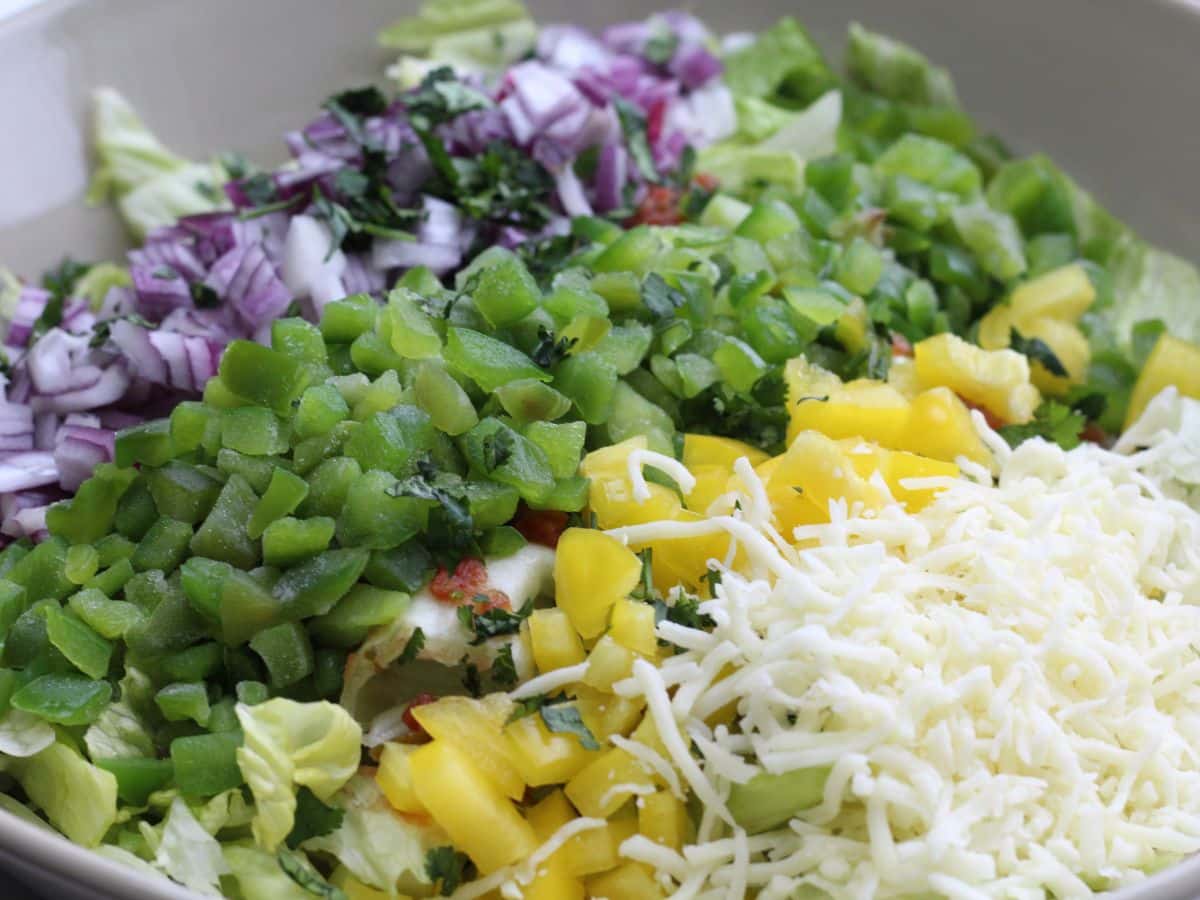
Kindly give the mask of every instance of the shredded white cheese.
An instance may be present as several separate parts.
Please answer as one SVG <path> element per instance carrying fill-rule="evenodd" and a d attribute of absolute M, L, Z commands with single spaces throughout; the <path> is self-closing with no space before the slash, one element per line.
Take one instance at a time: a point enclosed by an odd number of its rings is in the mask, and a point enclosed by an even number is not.
<path fill-rule="evenodd" d="M 650 465 L 665 473 L 677 483 L 680 489 L 686 495 L 696 487 L 696 480 L 692 473 L 679 461 L 662 453 L 643 449 L 635 449 L 629 453 L 627 463 L 627 472 L 632 488 L 632 493 L 635 500 L 643 502 L 650 498 L 651 492 L 644 476 L 643 469 L 644 465 Z"/>
<path fill-rule="evenodd" d="M 1200 849 L 1200 513 L 1164 492 L 1147 468 L 1183 451 L 1155 449 L 1175 438 L 1163 430 L 1143 436 L 1139 451 L 1129 456 L 1086 444 L 1069 452 L 1035 439 L 1012 451 L 997 442 L 997 478 L 957 479 L 916 516 L 893 504 L 865 518 L 834 502 L 831 522 L 802 530 L 819 543 L 784 555 L 759 523 L 725 515 L 687 524 L 660 523 L 613 530 L 631 543 L 724 530 L 745 550 L 746 570 L 724 570 L 715 597 L 701 606 L 717 623 L 710 635 L 665 622 L 659 635 L 686 648 L 657 667 L 642 662 L 617 691 L 644 698 L 680 779 L 708 805 L 695 842 L 678 855 L 635 838 L 621 847 L 624 855 L 650 864 L 674 885 L 674 897 L 723 898 L 754 890 L 761 900 L 781 900 L 818 891 L 838 899 L 929 894 L 959 898 L 1075 897 L 1137 881 L 1149 870 Z M 729 825 L 723 797 L 760 767 L 775 774 L 813 766 L 830 766 L 823 802 L 773 833 L 751 836 Z M 737 700 L 737 728 L 710 727 L 705 718 Z M 754 509 L 757 492 L 752 484 L 743 507 Z"/>

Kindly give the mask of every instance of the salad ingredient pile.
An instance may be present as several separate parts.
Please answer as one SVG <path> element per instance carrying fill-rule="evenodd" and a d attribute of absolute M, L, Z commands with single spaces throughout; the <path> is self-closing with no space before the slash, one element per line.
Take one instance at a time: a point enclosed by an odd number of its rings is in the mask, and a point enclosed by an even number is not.
<path fill-rule="evenodd" d="M 97 195 L 113 198 L 139 245 L 123 265 L 62 263 L 37 287 L 4 277 L 9 362 L 0 446 L 0 805 L 103 855 L 206 895 L 238 898 L 511 898 L 1080 896 L 1134 882 L 1198 849 L 1194 643 L 1199 626 L 1200 278 L 1189 264 L 1145 245 L 1043 156 L 1017 158 L 963 113 L 948 75 L 905 45 L 853 25 L 843 74 L 835 71 L 796 20 L 719 40 L 691 16 L 669 12 L 592 35 L 570 25 L 539 28 L 513 0 L 443 0 L 380 35 L 403 54 L 382 86 L 344 90 L 287 143 L 293 159 L 271 171 L 228 155 L 200 164 L 166 150 L 115 91 L 97 94 Z"/>

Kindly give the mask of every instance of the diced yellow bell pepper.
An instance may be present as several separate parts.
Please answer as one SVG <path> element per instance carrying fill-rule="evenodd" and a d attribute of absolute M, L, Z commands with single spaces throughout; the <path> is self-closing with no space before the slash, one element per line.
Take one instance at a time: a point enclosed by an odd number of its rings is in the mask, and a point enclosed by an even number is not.
<path fill-rule="evenodd" d="M 887 383 L 860 378 L 832 390 L 827 395 L 816 395 L 806 399 L 800 398 L 790 406 L 788 437 L 789 444 L 800 432 L 807 430 L 817 431 L 835 439 L 858 436 L 888 447 L 895 447 L 907 420 L 909 403 L 896 389 Z"/>
<path fill-rule="evenodd" d="M 946 386 L 965 399 L 988 409 L 1006 423 L 1022 423 L 1030 420 L 1041 399 L 1038 390 L 1031 382 L 1028 360 L 1024 355 L 1010 350 L 984 350 L 948 332 L 919 341 L 914 348 L 916 371 L 921 384 L 927 388 Z"/>
<path fill-rule="evenodd" d="M 575 628 L 584 639 L 593 639 L 605 630 L 612 607 L 618 600 L 627 596 L 637 584 L 642 572 L 641 560 L 618 540 L 597 530 L 571 527 L 564 532 L 558 541 L 554 571 L 557 606 L 565 611 Z"/>
<path fill-rule="evenodd" d="M 639 798 L 638 803 L 638 831 L 649 839 L 678 852 L 689 841 L 691 824 L 685 805 L 668 790 L 664 790 Z"/>
<path fill-rule="evenodd" d="M 563 826 L 578 816 L 561 789 L 555 789 L 526 811 L 526 818 L 533 829 L 540 844 L 548 840 Z M 556 855 L 562 853 L 561 848 Z"/>
<path fill-rule="evenodd" d="M 951 462 L 962 456 L 984 465 L 990 464 L 991 456 L 976 429 L 969 410 L 958 396 L 946 386 L 925 390 L 912 401 L 909 420 L 901 441 L 901 448 L 928 458 Z"/>
<path fill-rule="evenodd" d="M 633 548 L 639 550 L 649 547 L 651 551 L 651 563 L 654 586 L 664 593 L 679 584 L 693 590 L 697 590 L 706 573 L 709 559 L 723 560 L 728 550 L 729 540 L 726 534 L 717 532 L 708 535 L 677 538 L 659 538 L 645 545 L 638 545 Z M 681 510 L 672 518 L 676 521 L 687 522 L 700 522 L 706 517 L 702 514 L 688 510 Z"/>
<path fill-rule="evenodd" d="M 835 374 L 810 362 L 805 357 L 796 357 L 786 363 L 784 373 L 788 406 L 789 410 L 803 398 L 817 396 L 826 396 L 844 384 Z"/>
<path fill-rule="evenodd" d="M 627 839 L 637 833 L 637 816 L 632 810 L 632 804 L 627 804 L 610 818 L 605 827 L 582 832 L 570 839 L 564 846 L 562 851 L 566 870 L 577 877 L 583 877 L 612 869 L 620 862 L 619 847 Z"/>
<path fill-rule="evenodd" d="M 605 634 L 595 644 L 588 656 L 588 665 L 583 680 L 584 684 L 595 689 L 607 691 L 611 690 L 613 684 L 630 676 L 636 655 L 633 651 L 619 643 L 611 634 Z"/>
<path fill-rule="evenodd" d="M 369 886 L 360 881 L 351 874 L 350 870 L 340 865 L 334 872 L 330 879 L 330 883 L 335 887 L 341 890 L 348 900 L 409 900 L 409 898 L 382 891 Z"/>
<path fill-rule="evenodd" d="M 635 450 L 644 450 L 648 448 L 647 438 L 641 434 L 616 444 L 611 445 L 586 453 L 580 464 L 580 474 L 589 478 L 608 476 L 626 477 L 629 454 Z"/>
<path fill-rule="evenodd" d="M 586 658 L 586 652 L 578 633 L 564 610 L 556 607 L 533 611 L 528 620 L 532 652 L 537 669 L 543 673 L 578 664 Z"/>
<path fill-rule="evenodd" d="M 763 482 L 774 515 L 776 527 L 786 536 L 790 536 L 794 528 L 801 525 L 814 524 L 828 520 L 827 511 L 821 509 L 784 477 L 774 478 L 784 461 L 784 456 L 780 455 L 769 460 L 756 469 L 756 473 Z M 730 480 L 730 490 L 745 490 L 740 479 L 735 476 Z"/>
<path fill-rule="evenodd" d="M 1050 318 L 1070 323 L 1077 322 L 1097 298 L 1095 288 L 1083 267 L 1075 262 L 1050 271 L 1019 285 L 1013 290 L 1008 302 L 1016 323 L 1025 324 L 1040 318 Z"/>
<path fill-rule="evenodd" d="M 566 784 L 564 790 L 569 800 L 585 816 L 605 818 L 612 814 L 640 789 L 656 786 L 654 777 L 650 775 L 632 755 L 620 748 L 611 748 L 590 763 Z"/>
<path fill-rule="evenodd" d="M 588 879 L 586 887 L 589 897 L 598 898 L 602 897 L 608 900 L 653 900 L 664 897 L 662 888 L 654 878 L 648 866 L 634 862 L 627 862 L 609 871 Z"/>
<path fill-rule="evenodd" d="M 1046 344 L 1067 372 L 1066 376 L 1055 375 L 1048 370 L 1042 362 L 1034 360 L 1031 366 L 1031 374 L 1034 384 L 1044 393 L 1056 396 L 1064 395 L 1073 385 L 1081 384 L 1085 379 L 1091 356 L 1090 346 L 1086 337 L 1077 325 L 1050 318 L 1042 318 L 1032 322 L 1020 333 L 1027 339 L 1040 339 Z"/>
<path fill-rule="evenodd" d="M 598 755 L 600 751 L 585 749 L 576 735 L 550 732 L 540 716 L 535 714 L 512 721 L 506 728 L 505 732 L 513 747 L 513 759 L 525 783 L 532 787 L 561 783 L 570 779 Z"/>
<path fill-rule="evenodd" d="M 987 350 L 1000 350 L 1008 348 L 1011 343 L 1011 333 L 1015 320 L 1015 316 L 1011 305 L 1004 303 L 994 307 L 980 320 L 978 332 L 978 341 L 980 346 Z"/>
<path fill-rule="evenodd" d="M 1175 386 L 1183 396 L 1200 399 L 1200 346 L 1164 333 L 1158 340 L 1151 352 L 1133 389 L 1124 426 L 1129 427 L 1141 414 L 1154 397 L 1168 386 Z"/>
<path fill-rule="evenodd" d="M 697 482 L 685 499 L 687 509 L 700 514 L 706 513 L 716 499 L 726 493 L 731 467 L 713 464 L 706 464 L 688 467 Z"/>
<path fill-rule="evenodd" d="M 644 499 L 636 499 L 631 481 L 627 477 L 603 476 L 592 478 L 589 488 L 589 508 L 595 513 L 597 526 L 606 529 L 672 519 L 683 509 L 678 495 L 661 484 L 647 483 L 648 496 Z"/>
<path fill-rule="evenodd" d="M 621 599 L 613 606 L 609 633 L 617 643 L 648 659 L 653 659 L 657 656 L 658 646 L 655 631 L 655 607 L 650 604 L 630 599 Z"/>
<path fill-rule="evenodd" d="M 644 707 L 644 703 L 638 699 L 619 696 L 584 685 L 578 685 L 575 690 L 576 702 L 585 725 L 599 741 L 604 742 L 613 734 L 628 735 L 636 725 Z"/>
<path fill-rule="evenodd" d="M 540 864 L 532 881 L 522 889 L 523 900 L 582 900 L 585 896 L 584 882 L 568 873 L 564 863 L 556 856 Z"/>
<path fill-rule="evenodd" d="M 789 504 L 783 509 L 773 506 L 780 530 L 789 537 L 795 525 L 807 524 L 800 511 L 817 515 L 816 521 L 827 521 L 830 500 L 845 500 L 851 508 L 858 502 L 870 509 L 878 509 L 885 501 L 879 490 L 867 483 L 855 470 L 842 447 L 835 441 L 818 432 L 804 431 L 797 436 L 770 475 L 766 490 L 774 502 L 778 497 L 787 500 Z M 809 502 L 811 509 L 798 502 L 799 498 Z"/>
<path fill-rule="evenodd" d="M 485 875 L 525 858 L 538 847 L 533 829 L 496 785 L 474 762 L 474 755 L 446 741 L 436 739 L 412 752 L 409 761 L 419 800 L 457 848 L 465 852 Z"/>
<path fill-rule="evenodd" d="M 515 800 L 523 797 L 526 785 L 516 765 L 513 748 L 503 733 L 504 726 L 511 713 L 512 703 L 504 694 L 491 694 L 479 699 L 457 696 L 443 697 L 432 703 L 413 707 L 412 712 L 419 724 L 434 738 L 453 745 L 470 756 L 477 768 L 503 793 Z"/>
<path fill-rule="evenodd" d="M 409 745 L 389 743 L 384 746 L 376 775 L 376 782 L 393 808 L 404 813 L 425 813 L 424 808 L 417 797 L 409 768 L 408 756 L 415 748 Z"/>
<path fill-rule="evenodd" d="M 768 454 L 748 444 L 732 438 L 709 435 L 686 433 L 684 437 L 682 460 L 684 466 L 694 471 L 697 466 L 712 465 L 720 466 L 727 471 L 731 470 L 737 459 L 745 456 L 753 467 L 768 459 Z"/>
<path fill-rule="evenodd" d="M 909 489 L 902 483 L 908 479 L 936 477 L 956 477 L 961 473 L 954 463 L 937 460 L 904 451 L 887 450 L 860 443 L 856 446 L 847 446 L 852 442 L 843 442 L 852 465 L 861 477 L 868 480 L 877 472 L 882 476 L 894 498 L 905 505 L 909 512 L 916 512 L 928 505 L 935 497 L 939 490 L 932 488 Z"/>

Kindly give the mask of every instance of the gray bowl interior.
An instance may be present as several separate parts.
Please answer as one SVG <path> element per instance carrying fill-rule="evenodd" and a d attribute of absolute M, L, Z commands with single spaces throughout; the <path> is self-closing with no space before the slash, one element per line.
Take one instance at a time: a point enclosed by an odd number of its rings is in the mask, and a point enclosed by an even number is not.
<path fill-rule="evenodd" d="M 89 169 L 85 113 L 91 87 L 109 83 L 125 93 L 170 146 L 198 157 L 233 148 L 263 163 L 283 158 L 282 132 L 304 123 L 329 92 L 376 78 L 388 57 L 372 43 L 374 30 L 417 3 L 380 0 L 330 3 L 319 0 L 49 0 L 0 24 L 0 107 L 5 113 L 4 139 L 0 141 L 0 263 L 31 277 L 66 254 L 96 260 L 120 253 L 124 240 L 111 212 L 85 208 L 82 198 Z M 951 0 L 856 0 L 797 4 L 775 0 L 739 4 L 701 0 L 688 5 L 721 30 L 754 29 L 787 14 L 797 15 L 829 48 L 840 48 L 847 22 L 855 20 L 912 42 L 952 71 L 966 108 L 1018 150 L 1045 150 L 1143 235 L 1190 258 L 1200 257 L 1200 180 L 1194 175 L 1200 140 L 1194 117 L 1200 101 L 1195 61 L 1200 42 L 1200 7 L 1177 0 L 1011 0 L 1005 3 L 962 3 Z M 54 898 L 184 898 L 192 895 L 167 883 L 150 881 L 0 812 L 0 857 Z M 647 13 L 653 4 L 621 0 L 595 5 L 569 0 L 532 0 L 540 20 L 598 25 Z M 1200 896 L 1200 858 L 1161 873 L 1119 897 L 1173 900 Z M 2 896 L 24 896 L 17 887 Z"/>

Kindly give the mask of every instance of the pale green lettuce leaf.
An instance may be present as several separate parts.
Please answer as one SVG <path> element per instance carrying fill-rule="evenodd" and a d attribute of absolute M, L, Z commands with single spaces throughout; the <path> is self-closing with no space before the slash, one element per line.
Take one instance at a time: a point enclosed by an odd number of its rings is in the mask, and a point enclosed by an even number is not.
<path fill-rule="evenodd" d="M 305 850 L 326 852 L 335 857 L 361 882 L 381 890 L 390 890 L 403 878 L 406 884 L 426 885 L 430 883 L 424 864 L 425 855 L 430 848 L 448 842 L 446 836 L 432 827 L 422 828 L 396 815 L 372 779 L 355 775 L 337 796 L 337 803 L 346 811 L 342 825 L 332 833 L 311 839 L 303 845 Z"/>
<path fill-rule="evenodd" d="M 44 750 L 55 742 L 56 736 L 54 728 L 42 719 L 20 710 L 10 709 L 0 720 L 0 754 L 10 757 L 30 757 Z"/>
<path fill-rule="evenodd" d="M 1129 233 L 1117 241 L 1108 261 L 1116 301 L 1104 313 L 1111 323 L 1118 339 L 1123 345 L 1128 344 L 1134 326 L 1141 321 L 1156 319 L 1169 323 L 1171 334 L 1189 341 L 1200 342 L 1200 274 L 1194 265 L 1168 252 L 1154 248 Z"/>
<path fill-rule="evenodd" d="M 184 801 L 177 797 L 171 804 L 155 849 L 154 864 L 173 879 L 201 895 L 220 897 L 220 877 L 230 871 L 221 850 L 221 846 L 204 828 Z"/>
<path fill-rule="evenodd" d="M 110 704 L 95 722 L 90 725 L 84 735 L 84 741 L 91 759 L 146 757 L 155 755 L 154 742 L 146 725 L 138 714 L 132 708 L 125 698 Z"/>
<path fill-rule="evenodd" d="M 239 843 L 225 846 L 223 850 L 226 862 L 237 882 L 240 895 L 246 900 L 313 900 L 313 895 L 302 888 L 282 870 L 276 857 L 248 844 Z"/>
<path fill-rule="evenodd" d="M 180 217 L 227 207 L 222 186 L 227 177 L 219 165 L 192 162 L 171 152 L 146 126 L 125 98 L 111 88 L 100 88 L 94 94 L 94 142 L 99 164 L 89 187 L 88 198 L 91 203 L 113 199 L 131 232 L 139 240 L 152 228 L 173 223 Z"/>
<path fill-rule="evenodd" d="M 42 810 L 51 824 L 75 842 L 90 847 L 97 845 L 117 819 L 117 781 L 112 774 L 87 762 L 79 752 L 63 743 L 55 743 L 32 757 L 13 761 L 8 769 L 17 779 L 32 803 Z"/>
<path fill-rule="evenodd" d="M 28 823 L 56 834 L 53 828 L 44 820 L 26 806 L 14 798 L 6 794 L 0 793 L 0 809 Z"/>
<path fill-rule="evenodd" d="M 92 851 L 98 855 L 129 868 L 135 869 L 142 875 L 162 880 L 169 881 L 166 876 L 153 865 L 145 861 L 135 854 L 121 847 L 110 844 L 103 844 Z"/>
<path fill-rule="evenodd" d="M 459 32 L 493 28 L 524 19 L 529 19 L 528 11 L 520 0 L 426 0 L 417 15 L 403 18 L 383 29 L 377 37 L 383 46 L 409 53 L 429 53 L 434 42 L 440 38 Z"/>
<path fill-rule="evenodd" d="M 109 291 L 115 287 L 126 287 L 133 283 L 127 267 L 109 262 L 95 264 L 76 282 L 73 292 L 74 296 L 87 300 L 93 312 L 98 310 L 103 303 Z"/>
<path fill-rule="evenodd" d="M 758 35 L 753 42 L 726 55 L 724 81 L 736 97 L 772 98 L 786 87 L 786 95 L 802 103 L 824 93 L 836 80 L 818 47 L 798 21 L 788 16 Z"/>
<path fill-rule="evenodd" d="M 297 786 L 307 786 L 321 801 L 328 801 L 356 772 L 360 760 L 361 728 L 343 707 L 326 702 L 302 703 L 282 698 L 276 698 L 254 706 L 238 704 L 236 712 L 244 733 L 244 745 L 237 750 L 238 763 L 256 801 L 257 811 L 252 826 L 256 842 L 264 849 L 274 851 L 290 832 L 294 822 Z"/>

